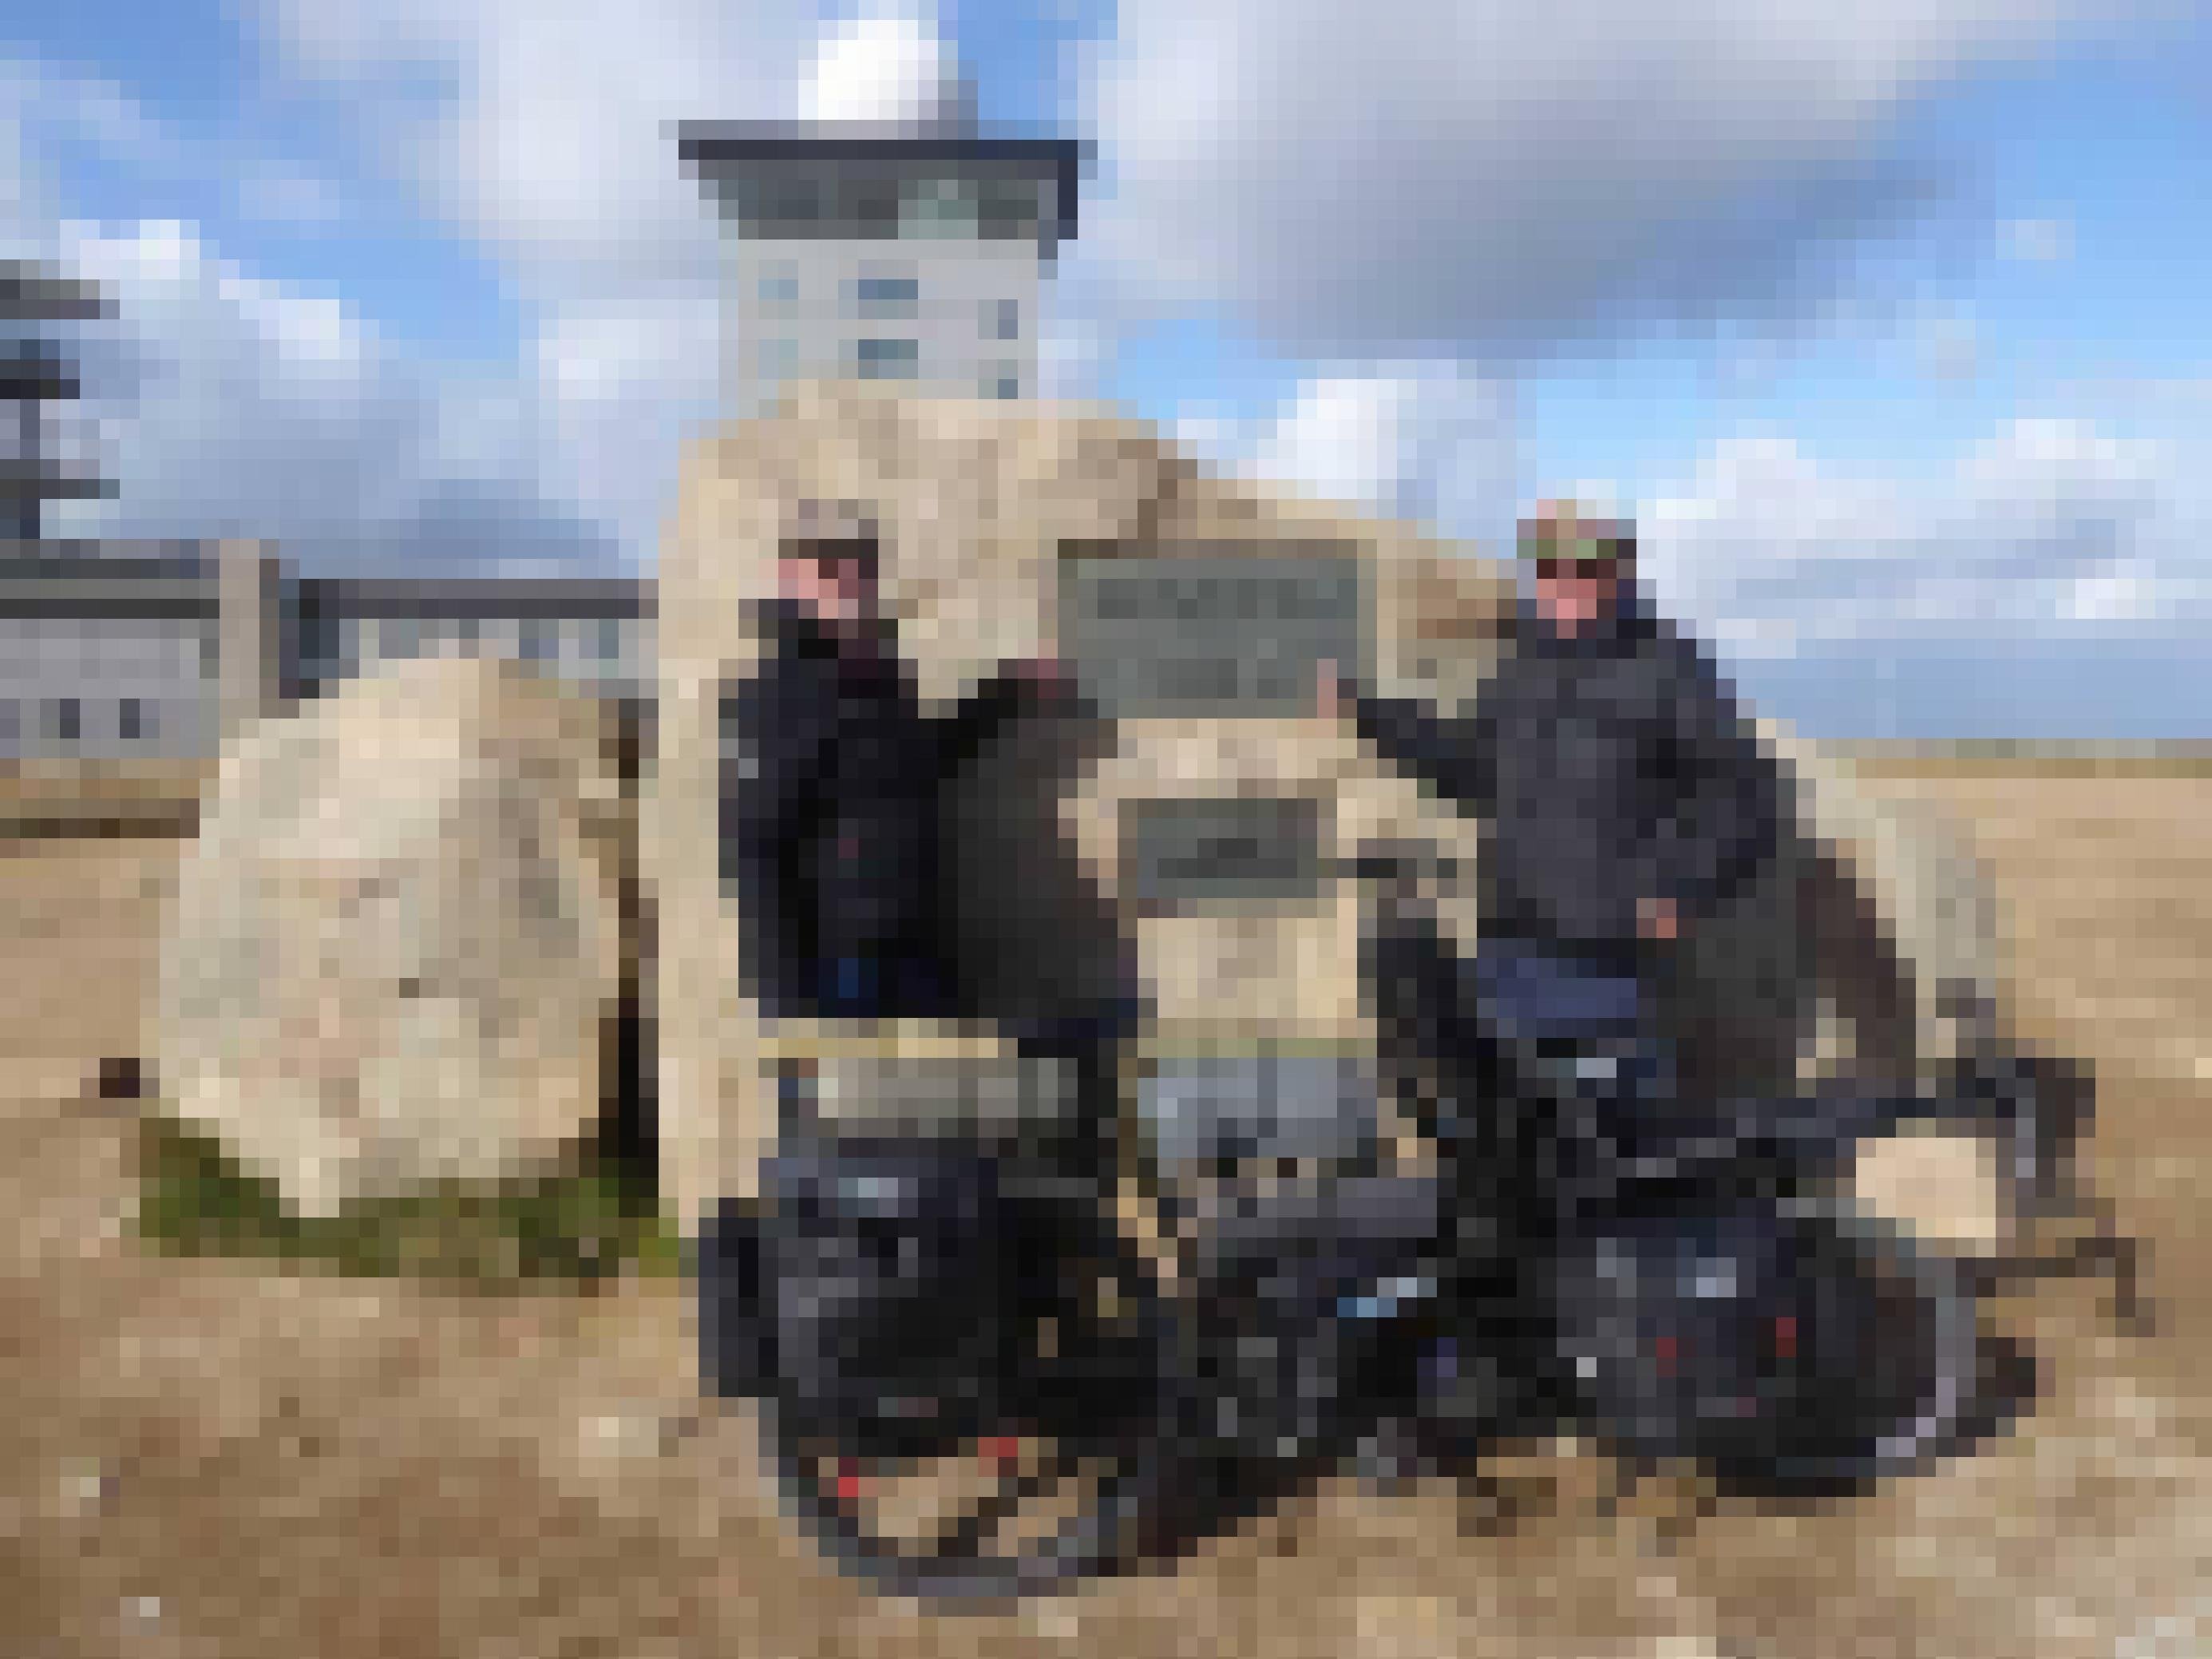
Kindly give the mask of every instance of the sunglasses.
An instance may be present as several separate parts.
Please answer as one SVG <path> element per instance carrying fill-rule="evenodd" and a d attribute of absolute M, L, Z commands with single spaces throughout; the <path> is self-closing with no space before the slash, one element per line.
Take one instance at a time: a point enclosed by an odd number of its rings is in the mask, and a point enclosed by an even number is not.
<path fill-rule="evenodd" d="M 822 578 L 842 580 L 873 580 L 878 574 L 878 562 L 869 556 L 854 553 L 810 552 L 787 556 L 783 562 L 787 566 L 807 568 Z"/>
<path fill-rule="evenodd" d="M 1618 575 L 1621 567 L 1618 562 L 1611 560 L 1589 561 L 1558 558 L 1539 558 L 1532 561 L 1536 576 L 1540 580 L 1553 580 L 1578 578 L 1589 579 L 1611 579 Z"/>

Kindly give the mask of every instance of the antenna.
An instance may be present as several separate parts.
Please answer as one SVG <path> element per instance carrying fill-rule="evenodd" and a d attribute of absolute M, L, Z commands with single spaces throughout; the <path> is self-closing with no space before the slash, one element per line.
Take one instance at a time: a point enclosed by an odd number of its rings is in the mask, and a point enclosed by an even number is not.
<path fill-rule="evenodd" d="M 81 387 L 74 364 L 54 343 L 24 331 L 22 325 L 112 317 L 112 307 L 99 287 L 28 261 L 0 261 L 0 325 L 10 325 L 17 337 L 0 347 L 0 400 L 15 404 L 15 442 L 0 447 L 0 535 L 29 544 L 42 539 L 44 504 L 51 500 L 95 498 L 113 493 L 110 483 L 82 470 L 64 466 L 50 455 L 46 442 L 45 404 L 76 401 Z"/>

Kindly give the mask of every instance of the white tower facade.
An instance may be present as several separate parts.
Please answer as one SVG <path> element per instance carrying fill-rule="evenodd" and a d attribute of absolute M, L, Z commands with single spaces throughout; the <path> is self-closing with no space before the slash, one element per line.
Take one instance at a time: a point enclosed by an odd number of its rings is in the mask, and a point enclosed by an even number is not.
<path fill-rule="evenodd" d="M 732 412 L 742 417 L 765 412 L 787 381 L 822 377 L 904 380 L 942 395 L 1009 398 L 1034 396 L 1037 376 L 1038 303 L 1059 244 L 1073 234 L 1081 145 L 1073 141 L 891 131 L 709 125 L 684 126 L 678 137 L 683 159 L 706 183 L 730 234 L 725 372 Z"/>

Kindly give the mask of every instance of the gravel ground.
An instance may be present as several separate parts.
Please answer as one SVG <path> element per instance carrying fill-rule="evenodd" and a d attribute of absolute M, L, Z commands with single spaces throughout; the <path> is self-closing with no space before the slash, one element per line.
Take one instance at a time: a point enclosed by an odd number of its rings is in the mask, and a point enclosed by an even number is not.
<path fill-rule="evenodd" d="M 2099 1065 L 2104 1089 L 2093 1172 L 2149 1248 L 2149 1287 L 2165 1318 L 2156 1336 L 2127 1338 L 2099 1320 L 2094 1285 L 2053 1283 L 2006 1310 L 2043 1360 L 2045 1396 L 2027 1425 L 1977 1455 L 1858 1503 L 1796 1516 L 1721 1511 L 1665 1546 L 1681 1494 L 1651 1492 L 1613 1517 L 1596 1512 L 1602 1472 L 1581 1456 L 1532 1457 L 1520 1468 L 1545 1500 L 1507 1536 L 1474 1536 L 1443 1489 L 1386 1499 L 1333 1488 L 1164 1577 L 1132 1580 L 1006 1617 L 932 1618 L 834 1581 L 783 1531 L 736 1416 L 719 1416 L 676 1454 L 662 1450 L 659 1425 L 693 1407 L 687 1310 L 666 1284 L 592 1295 L 473 1296 L 147 1255 L 130 1235 L 129 1112 L 88 1086 L 101 1055 L 135 1051 L 158 896 L 175 848 L 159 841 L 32 844 L 0 857 L 0 937 L 12 951 L 0 1038 L 0 1650 L 12 1656 L 613 1656 L 1016 1655 L 1613 1656 L 2115 1656 L 2212 1652 L 2212 1475 L 2203 1380 L 2212 1356 L 2211 1255 L 2198 1188 L 2212 1157 L 2212 857 L 2197 827 L 2212 816 L 2212 781 L 1981 775 L 1897 783 L 1966 806 L 2008 896 L 2022 985 L 2049 1037 Z"/>

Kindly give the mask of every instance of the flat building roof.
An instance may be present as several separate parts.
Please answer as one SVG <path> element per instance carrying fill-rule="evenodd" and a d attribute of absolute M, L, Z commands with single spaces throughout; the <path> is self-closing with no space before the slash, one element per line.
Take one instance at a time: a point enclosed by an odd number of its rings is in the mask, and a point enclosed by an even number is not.
<path fill-rule="evenodd" d="M 1010 167 L 1025 174 L 1050 176 L 1057 186 L 1056 236 L 1064 242 L 1075 237 L 1080 173 L 1094 148 L 1082 140 L 862 124 L 820 126 L 805 124 L 748 122 L 686 122 L 677 125 L 678 155 L 685 166 L 703 172 L 736 173 L 751 165 L 802 163 L 847 164 L 900 171 L 939 167 Z"/>

